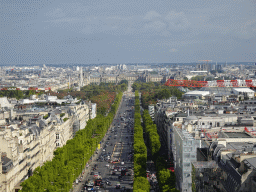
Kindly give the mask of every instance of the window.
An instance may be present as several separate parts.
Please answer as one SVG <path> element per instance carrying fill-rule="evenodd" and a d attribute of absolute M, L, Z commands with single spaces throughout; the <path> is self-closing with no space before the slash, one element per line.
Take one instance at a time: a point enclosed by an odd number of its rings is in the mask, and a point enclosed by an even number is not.
<path fill-rule="evenodd" d="M 221 126 L 220 125 L 219 121 L 218 123 L 217 121 L 217 127 Z"/>
<path fill-rule="evenodd" d="M 205 123 L 202 123 L 202 125 L 205 125 Z"/>
<path fill-rule="evenodd" d="M 59 143 L 56 143 L 56 146 L 59 146 Z"/>
<path fill-rule="evenodd" d="M 56 134 L 56 139 L 59 139 L 59 134 Z"/>
<path fill-rule="evenodd" d="M 210 122 L 211 127 L 212 126 L 212 122 Z"/>
<path fill-rule="evenodd" d="M 179 121 L 179 118 L 177 118 L 177 121 Z"/>

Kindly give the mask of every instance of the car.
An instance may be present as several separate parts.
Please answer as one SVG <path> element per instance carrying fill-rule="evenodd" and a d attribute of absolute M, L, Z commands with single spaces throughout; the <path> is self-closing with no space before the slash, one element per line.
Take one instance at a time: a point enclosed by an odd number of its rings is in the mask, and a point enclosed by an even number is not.
<path fill-rule="evenodd" d="M 121 188 L 120 183 L 117 183 L 116 188 L 116 189 L 120 189 Z"/>
<path fill-rule="evenodd" d="M 109 167 L 109 164 L 106 164 L 106 167 Z"/>
<path fill-rule="evenodd" d="M 98 172 L 94 172 L 94 176 L 95 178 L 99 177 L 100 174 Z"/>
<path fill-rule="evenodd" d="M 124 165 L 124 162 L 121 162 L 121 165 Z"/>

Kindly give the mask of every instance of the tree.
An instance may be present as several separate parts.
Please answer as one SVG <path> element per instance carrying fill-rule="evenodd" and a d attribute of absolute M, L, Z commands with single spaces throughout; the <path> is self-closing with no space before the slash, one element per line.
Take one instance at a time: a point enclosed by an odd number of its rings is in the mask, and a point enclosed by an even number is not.
<path fill-rule="evenodd" d="M 200 81 L 204 81 L 205 76 L 202 76 L 198 75 L 193 77 L 192 76 L 191 80 Z"/>
<path fill-rule="evenodd" d="M 147 179 L 148 178 L 142 177 L 139 177 L 135 178 L 133 186 L 133 190 L 135 191 L 139 191 L 143 192 L 141 191 L 149 192 L 150 190 L 150 185 Z"/>

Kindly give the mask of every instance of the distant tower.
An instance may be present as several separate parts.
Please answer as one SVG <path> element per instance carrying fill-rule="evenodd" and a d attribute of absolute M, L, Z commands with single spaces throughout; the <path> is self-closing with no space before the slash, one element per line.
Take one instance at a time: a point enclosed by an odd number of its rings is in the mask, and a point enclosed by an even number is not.
<path fill-rule="evenodd" d="M 70 90 L 70 75 L 69 77 L 68 87 Z"/>
<path fill-rule="evenodd" d="M 0 69 L 0 82 L 1 80 L 4 81 L 5 80 L 4 75 L 5 77 L 5 72 L 2 66 Z"/>
<path fill-rule="evenodd" d="M 83 69 L 84 68 L 80 67 L 80 87 L 83 87 Z"/>

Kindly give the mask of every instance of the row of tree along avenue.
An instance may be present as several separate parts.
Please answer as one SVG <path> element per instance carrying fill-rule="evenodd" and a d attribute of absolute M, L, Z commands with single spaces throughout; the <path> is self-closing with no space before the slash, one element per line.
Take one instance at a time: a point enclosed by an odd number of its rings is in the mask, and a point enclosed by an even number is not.
<path fill-rule="evenodd" d="M 133 190 L 137 192 L 149 192 L 150 190 L 150 185 L 146 177 L 146 170 L 147 152 L 147 148 L 144 142 L 143 135 L 143 128 L 141 124 L 140 104 L 138 91 L 135 91 L 135 104 L 134 125 L 134 181 Z"/>
<path fill-rule="evenodd" d="M 146 82 L 148 83 L 140 82 L 135 82 L 132 86 L 134 90 L 137 90 L 141 92 L 141 99 L 142 107 L 145 109 L 147 109 L 149 104 L 156 104 L 157 100 L 160 99 L 165 99 L 170 97 L 173 96 L 178 97 L 176 98 L 181 99 L 182 95 L 182 93 L 178 88 L 174 87 L 170 87 L 166 86 L 162 83 L 154 82 Z"/>
<path fill-rule="evenodd" d="M 168 191 L 175 192 L 179 191 L 175 189 L 175 173 L 167 169 L 167 166 L 166 162 L 163 157 L 159 156 L 159 152 L 161 145 L 159 136 L 156 125 L 155 125 L 150 116 L 148 110 L 144 110 L 143 113 L 143 118 L 144 128 L 146 135 L 145 134 L 145 139 L 147 139 L 147 144 L 149 145 L 150 151 L 152 155 L 153 160 L 154 160 L 157 172 L 157 177 L 159 186 L 162 192 L 170 192 Z"/>
<path fill-rule="evenodd" d="M 156 125 L 154 124 L 149 114 L 148 110 L 144 110 L 143 113 L 143 119 L 144 127 L 146 135 L 146 139 L 148 140 L 150 151 L 153 157 L 156 157 L 156 154 L 157 156 L 160 149 L 161 145 Z"/>
<path fill-rule="evenodd" d="M 116 94 L 115 99 L 107 116 L 101 114 L 92 120 L 88 121 L 85 129 L 79 130 L 76 134 L 74 138 L 68 141 L 65 146 L 56 149 L 54 153 L 54 157 L 51 161 L 45 162 L 42 167 L 38 167 L 34 170 L 33 175 L 26 180 L 22 184 L 22 191 L 27 192 L 64 191 L 68 192 L 72 187 L 72 185 L 76 178 L 80 175 L 86 164 L 94 153 L 98 144 L 103 138 L 111 123 L 117 110 L 122 97 L 122 93 L 121 91 Z"/>
<path fill-rule="evenodd" d="M 162 192 L 179 192 L 175 187 L 175 173 L 167 169 L 167 163 L 165 159 L 161 157 L 159 152 L 161 147 L 160 139 L 157 128 L 149 114 L 148 110 L 143 110 L 143 126 L 144 130 L 141 130 L 141 136 L 140 140 L 144 143 L 143 136 L 143 131 L 145 132 L 144 137 L 146 145 L 148 149 L 147 159 L 153 160 L 155 164 L 158 183 L 159 187 Z M 137 91 L 139 90 L 142 92 L 141 95 L 142 107 L 147 109 L 149 104 L 155 104 L 158 99 L 162 99 L 167 98 L 174 96 L 181 98 L 181 92 L 177 88 L 169 87 L 165 87 L 163 84 L 150 82 L 148 83 L 137 82 L 133 84 L 133 88 L 136 90 L 137 96 L 135 95 L 136 100 L 139 100 L 135 104 L 135 115 L 136 113 L 136 104 L 138 105 L 137 107 L 139 119 L 138 120 L 140 126 L 141 121 L 140 110 L 140 105 L 138 93 Z M 136 124 L 136 117 L 135 122 Z"/>

